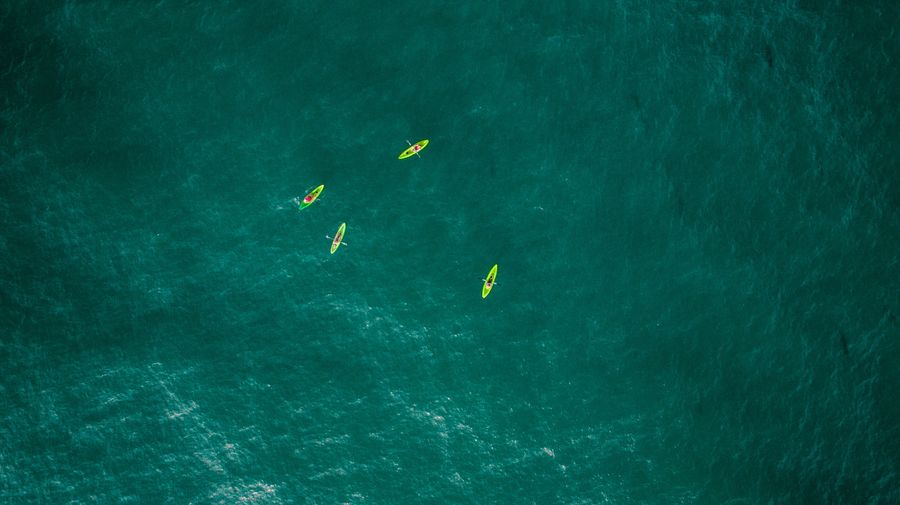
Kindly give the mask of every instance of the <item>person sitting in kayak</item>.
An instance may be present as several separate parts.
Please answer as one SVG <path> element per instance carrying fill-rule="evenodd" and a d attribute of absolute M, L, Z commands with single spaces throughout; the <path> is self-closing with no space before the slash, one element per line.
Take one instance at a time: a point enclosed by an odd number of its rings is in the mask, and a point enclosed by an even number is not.
<path fill-rule="evenodd" d="M 418 144 L 416 144 L 412 146 L 413 150 L 413 152 L 416 152 L 421 149 L 421 146 Z"/>
<path fill-rule="evenodd" d="M 304 198 L 304 202 L 306 203 L 310 203 L 313 199 L 313 197 L 312 195 L 308 195 Z"/>

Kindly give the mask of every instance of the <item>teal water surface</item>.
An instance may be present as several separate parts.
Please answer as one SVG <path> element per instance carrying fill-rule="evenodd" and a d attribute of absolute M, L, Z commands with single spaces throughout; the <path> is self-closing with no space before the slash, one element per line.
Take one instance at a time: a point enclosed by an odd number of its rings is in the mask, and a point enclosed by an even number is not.
<path fill-rule="evenodd" d="M 883 1 L 398 2 L 244 1 L 9 1 L 0 6 L 0 364 L 0 503 L 330 504 L 473 503 L 648 504 L 900 504 L 900 419 L 897 316 L 900 311 L 900 182 L 897 169 L 900 90 L 900 3 Z M 320 184 L 327 186 L 317 202 L 300 213 L 290 200 Z M 407 143 L 431 139 L 421 158 L 396 159 Z M 328 238 L 345 221 L 347 246 L 330 256 Z M 496 262 L 499 285 L 482 301 L 481 280 Z"/>

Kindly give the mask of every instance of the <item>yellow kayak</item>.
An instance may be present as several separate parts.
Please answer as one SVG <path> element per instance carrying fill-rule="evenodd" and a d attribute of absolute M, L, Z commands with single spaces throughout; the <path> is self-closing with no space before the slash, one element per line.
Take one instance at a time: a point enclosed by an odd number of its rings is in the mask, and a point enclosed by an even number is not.
<path fill-rule="evenodd" d="M 491 269 L 485 281 L 482 291 L 482 298 L 486 298 L 490 292 L 495 283 L 498 267 L 496 263 Z"/>
<path fill-rule="evenodd" d="M 334 254 L 341 244 L 343 239 L 346 227 L 346 223 L 342 223 L 339 228 L 333 239 L 330 250 L 331 254 Z"/>
<path fill-rule="evenodd" d="M 413 144 L 399 155 L 398 159 L 404 159 L 416 154 L 427 146 L 429 140 L 425 139 Z"/>
<path fill-rule="evenodd" d="M 324 185 L 320 185 L 311 192 L 300 202 L 299 207 L 299 211 L 307 207 L 313 203 L 322 191 L 324 189 Z"/>

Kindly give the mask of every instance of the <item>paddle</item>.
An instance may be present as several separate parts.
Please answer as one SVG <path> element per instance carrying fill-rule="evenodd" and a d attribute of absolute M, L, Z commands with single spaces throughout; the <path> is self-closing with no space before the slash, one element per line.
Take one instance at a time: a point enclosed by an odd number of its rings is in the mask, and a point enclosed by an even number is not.
<path fill-rule="evenodd" d="M 347 243 L 342 240 L 342 241 L 340 245 L 348 245 Z M 334 239 L 330 236 L 326 235 L 326 239 L 327 237 L 328 239 L 333 240 Z"/>

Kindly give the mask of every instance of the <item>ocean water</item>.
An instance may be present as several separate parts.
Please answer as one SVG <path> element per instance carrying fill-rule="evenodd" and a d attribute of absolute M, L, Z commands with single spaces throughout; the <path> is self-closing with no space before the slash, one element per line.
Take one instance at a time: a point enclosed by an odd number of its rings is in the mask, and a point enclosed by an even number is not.
<path fill-rule="evenodd" d="M 323 504 L 487 503 L 584 504 L 900 504 L 900 329 L 900 120 L 900 3 L 884 1 L 568 1 L 564 2 L 78 1 L 4 1 L 0 14 L 0 503 Z M 290 201 L 320 183 L 327 186 L 318 202 L 300 213 Z M 420 158 L 396 160 L 408 140 L 431 139 Z M 346 221 L 348 246 L 331 256 L 327 237 Z M 480 281 L 495 262 L 499 285 L 483 301 Z"/>

